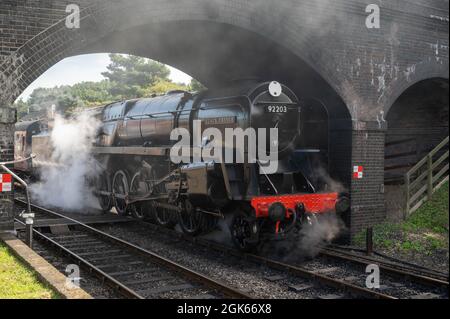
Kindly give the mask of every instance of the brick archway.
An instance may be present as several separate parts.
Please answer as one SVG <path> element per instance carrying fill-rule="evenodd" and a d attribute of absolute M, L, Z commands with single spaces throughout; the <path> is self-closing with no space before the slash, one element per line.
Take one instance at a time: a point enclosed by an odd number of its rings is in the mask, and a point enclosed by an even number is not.
<path fill-rule="evenodd" d="M 208 1 L 200 10 L 198 1 L 169 2 L 165 1 L 131 1 L 114 0 L 114 5 L 109 2 L 100 1 L 81 10 L 81 29 L 68 29 L 65 24 L 65 19 L 61 19 L 26 43 L 21 47 L 0 67 L 6 74 L 21 75 L 15 90 L 12 94 L 13 98 L 51 66 L 66 57 L 78 54 L 94 52 L 111 52 L 134 53 L 139 44 L 137 39 L 130 47 L 124 48 L 120 43 L 120 39 L 129 40 L 135 31 L 145 36 L 162 39 L 176 35 L 166 32 L 167 28 L 177 32 L 182 32 L 180 48 L 189 49 L 189 38 L 194 37 L 198 41 L 198 30 L 208 37 L 217 36 L 215 43 L 207 42 L 212 47 L 221 45 L 240 49 L 236 53 L 244 53 L 255 44 L 260 46 L 265 41 L 269 42 L 265 47 L 276 51 L 274 58 L 284 59 L 288 55 L 287 59 L 293 61 L 292 65 L 302 65 L 300 69 L 306 72 L 326 86 L 333 87 L 332 74 L 334 60 L 332 56 L 322 51 L 320 61 L 313 61 L 318 43 L 311 28 L 315 23 L 305 24 L 306 28 L 300 32 L 297 20 L 307 20 L 308 11 L 304 10 L 301 18 L 293 14 L 293 3 L 267 4 L 260 4 L 256 6 L 246 1 L 238 1 L 232 5 L 227 1 Z M 214 56 L 214 50 L 211 50 L 211 58 L 203 69 L 209 68 L 214 71 L 209 74 L 196 74 L 200 68 L 194 68 L 189 73 L 208 84 L 214 82 L 213 78 L 230 70 L 226 65 L 221 71 L 218 60 Z M 174 65 L 183 70 L 189 69 L 189 64 L 196 60 L 191 57 L 186 59 L 181 55 L 166 61 L 165 57 L 169 50 L 159 52 L 158 60 Z M 246 68 L 251 60 L 250 55 L 239 64 L 240 57 L 231 55 L 229 59 L 236 59 L 235 68 Z M 307 9 L 311 12 L 317 9 L 314 5 L 297 5 L 298 9 Z M 141 51 L 141 56 L 153 57 L 151 50 L 146 52 Z M 246 43 L 238 41 L 242 33 Z M 283 24 L 269 23 L 283 19 Z M 225 40 L 220 35 L 231 35 Z M 264 56 L 268 52 L 261 52 L 259 56 Z M 156 47 L 160 44 L 153 42 Z M 111 45 L 112 40 L 116 45 Z M 269 61 L 275 63 L 281 61 Z"/>
<path fill-rule="evenodd" d="M 448 118 L 449 112 L 449 85 L 448 78 L 438 77 L 433 77 L 417 81 L 406 88 L 390 107 L 386 117 L 388 126 L 386 134 L 385 161 L 385 168 L 384 179 L 386 191 L 386 204 L 387 214 L 390 219 L 398 220 L 403 218 L 406 207 L 405 200 L 399 202 L 398 198 L 405 198 L 404 177 L 405 173 L 424 157 L 449 134 Z"/>
<path fill-rule="evenodd" d="M 3 31 L 0 35 L 0 108 L 7 106 L 35 79 L 51 66 L 65 57 L 83 53 L 115 51 L 152 57 L 186 71 L 206 83 L 222 82 L 231 70 L 239 70 L 237 76 L 259 70 L 256 75 L 278 78 L 297 89 L 300 96 L 319 96 L 333 120 L 330 124 L 331 153 L 334 159 L 330 169 L 336 177 L 345 182 L 352 197 L 352 206 L 350 226 L 352 234 L 383 219 L 384 210 L 383 175 L 385 125 L 380 117 L 382 110 L 386 114 L 392 104 L 408 85 L 419 80 L 448 73 L 448 2 L 441 0 L 421 0 L 419 4 L 405 0 L 398 0 L 381 3 L 381 29 L 367 29 L 365 25 L 367 0 L 266 1 L 228 0 L 182 0 L 176 1 L 154 0 L 56 0 L 38 1 L 18 0 L 0 2 L 0 25 Z M 81 29 L 68 30 L 65 26 L 65 5 L 76 2 L 82 9 Z M 178 24 L 180 41 L 170 41 L 158 51 L 157 42 L 150 47 L 144 37 L 158 39 L 158 34 L 168 40 Z M 364 180 L 351 180 L 351 170 L 354 165 L 365 166 Z M 223 51 L 223 46 L 233 47 L 233 55 L 214 54 Z M 199 57 L 189 51 L 190 47 L 204 49 Z M 189 40 L 199 41 L 206 38 L 205 42 L 192 45 Z M 121 46 L 120 39 L 126 39 L 127 45 Z M 256 63 L 258 57 L 267 57 L 260 63 Z M 206 72 L 197 64 L 204 64 Z M 5 141 L 6 149 L 11 141 Z M 214 60 L 218 55 L 225 58 Z M 411 66 L 417 66 L 412 73 Z M 236 62 L 229 65 L 228 60 Z"/>
<path fill-rule="evenodd" d="M 389 90 L 390 92 L 384 100 L 383 102 L 384 108 L 384 115 L 388 115 L 392 107 L 401 95 L 403 95 L 406 91 L 420 82 L 435 79 L 449 80 L 449 65 L 448 60 L 437 59 L 435 59 L 422 62 L 410 67 L 409 74 L 405 77 L 400 79 L 392 84 Z"/>

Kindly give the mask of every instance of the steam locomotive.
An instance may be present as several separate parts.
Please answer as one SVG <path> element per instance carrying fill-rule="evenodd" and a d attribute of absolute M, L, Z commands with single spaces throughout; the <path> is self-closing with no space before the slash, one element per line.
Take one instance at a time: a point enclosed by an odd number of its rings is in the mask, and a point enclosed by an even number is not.
<path fill-rule="evenodd" d="M 349 206 L 348 198 L 343 193 L 318 191 L 322 187 L 314 183 L 314 151 L 302 149 L 298 142 L 302 133 L 301 116 L 302 104 L 295 94 L 286 86 L 277 82 L 240 81 L 225 88 L 195 93 L 172 91 L 164 95 L 118 102 L 97 109 L 94 115 L 102 121 L 92 152 L 102 169 L 94 184 L 101 208 L 108 212 L 114 207 L 119 215 L 131 214 L 136 220 L 148 219 L 164 227 L 174 227 L 177 223 L 182 231 L 193 236 L 215 229 L 219 220 L 227 218 L 232 239 L 239 249 L 249 251 L 265 240 L 285 238 L 310 223 L 323 214 L 345 212 Z M 190 150 L 205 148 L 210 141 L 203 135 L 200 142 L 195 140 L 195 123 L 200 123 L 202 129 L 214 128 L 226 136 L 226 129 L 278 129 L 278 140 L 256 141 L 259 147 L 276 143 L 278 162 L 276 172 L 267 172 L 264 168 L 265 164 L 258 158 L 246 158 L 238 163 L 195 158 L 193 152 L 189 152 L 188 162 L 174 163 L 171 159 L 171 150 L 178 141 L 170 138 L 174 128 L 183 129 L 190 133 Z M 23 157 L 30 153 L 48 152 L 48 143 L 40 143 L 33 122 L 28 125 L 18 124 L 16 131 L 16 151 Z M 247 143 L 241 151 L 247 155 L 251 146 Z M 20 170 L 33 170 L 28 165 Z M 233 157 L 240 150 L 233 148 Z"/>

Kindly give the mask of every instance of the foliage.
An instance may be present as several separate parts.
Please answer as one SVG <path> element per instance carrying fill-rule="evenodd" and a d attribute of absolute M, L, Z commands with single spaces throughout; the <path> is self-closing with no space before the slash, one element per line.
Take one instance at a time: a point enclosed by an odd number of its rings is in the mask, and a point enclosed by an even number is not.
<path fill-rule="evenodd" d="M 111 84 L 108 80 L 104 80 L 99 82 L 84 82 L 76 84 L 71 87 L 72 94 L 80 99 L 85 107 L 97 106 L 98 105 L 106 104 L 118 99 L 110 93 L 111 89 Z"/>
<path fill-rule="evenodd" d="M 46 113 L 54 104 L 57 112 L 67 114 L 83 108 L 107 104 L 114 101 L 150 96 L 154 94 L 160 95 L 172 90 L 201 91 L 206 89 L 201 83 L 194 79 L 192 79 L 189 85 L 172 82 L 168 77 L 171 71 L 164 64 L 140 57 L 116 54 L 110 54 L 111 64 L 107 67 L 108 71 L 103 73 L 106 79 L 99 82 L 84 82 L 69 86 L 62 86 L 51 88 L 38 88 L 33 91 L 28 101 L 19 100 L 15 104 L 20 119 L 29 114 L 41 113 Z"/>
<path fill-rule="evenodd" d="M 436 249 L 448 249 L 449 219 L 449 214 L 448 183 L 446 183 L 434 194 L 431 200 L 427 202 L 410 216 L 403 223 L 391 223 L 387 222 L 382 224 L 376 225 L 373 232 L 373 240 L 375 247 L 398 250 L 401 252 L 406 252 L 410 251 L 419 252 L 429 255 Z M 364 245 L 365 241 L 365 230 L 356 235 L 354 240 L 357 245 Z"/>
<path fill-rule="evenodd" d="M 14 257 L 6 246 L 0 242 L 0 299 L 26 299 L 37 298 L 42 299 L 59 298 L 59 295 L 49 287 L 39 281 L 35 272 L 29 269 Z"/>
<path fill-rule="evenodd" d="M 15 103 L 15 107 L 17 110 L 18 118 L 21 118 L 26 115 L 30 113 L 31 110 L 30 109 L 29 104 L 21 99 L 20 99 Z"/>
<path fill-rule="evenodd" d="M 147 96 L 154 94 L 158 95 L 167 93 L 168 91 L 177 90 L 184 90 L 186 91 L 190 89 L 186 86 L 186 85 L 178 83 L 171 82 L 170 80 L 160 79 L 159 79 L 151 86 L 144 90 L 144 95 Z"/>
<path fill-rule="evenodd" d="M 189 86 L 189 91 L 198 92 L 202 91 L 206 89 L 206 87 L 198 81 L 196 79 L 192 78 L 190 83 Z"/>
<path fill-rule="evenodd" d="M 408 218 L 406 222 L 403 226 L 404 230 L 418 230 L 425 229 L 436 233 L 443 234 L 448 233 L 449 227 L 449 216 L 448 183 L 446 183 L 433 195 L 430 201 L 428 201 Z"/>
<path fill-rule="evenodd" d="M 50 109 L 55 104 L 55 111 L 62 113 L 65 113 L 72 109 L 83 105 L 79 97 L 73 94 L 70 86 L 58 86 L 60 87 L 48 88 L 38 88 L 33 91 L 27 103 L 28 103 L 30 110 L 35 111 L 39 111 L 46 110 Z"/>
<path fill-rule="evenodd" d="M 111 81 L 110 93 L 115 96 L 117 96 L 121 99 L 139 98 L 145 95 L 145 89 L 150 86 L 152 86 L 159 80 L 167 80 L 170 73 L 168 67 L 161 63 L 140 57 L 134 56 L 126 56 L 118 54 L 110 54 L 111 64 L 107 67 L 108 71 L 101 74 Z"/>

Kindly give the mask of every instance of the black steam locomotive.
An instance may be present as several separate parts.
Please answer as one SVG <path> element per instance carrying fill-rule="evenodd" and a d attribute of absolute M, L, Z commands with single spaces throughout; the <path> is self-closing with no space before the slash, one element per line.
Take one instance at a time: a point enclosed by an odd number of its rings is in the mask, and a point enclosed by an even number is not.
<path fill-rule="evenodd" d="M 113 206 L 119 215 L 129 214 L 138 219 L 149 219 L 162 226 L 171 227 L 178 223 L 183 232 L 192 235 L 208 232 L 215 228 L 219 220 L 231 215 L 230 230 L 234 243 L 241 249 L 250 250 L 263 240 L 274 238 L 283 238 L 320 214 L 342 212 L 348 208 L 348 198 L 335 192 L 319 192 L 312 181 L 311 151 L 302 150 L 299 146 L 299 138 L 301 134 L 301 102 L 287 86 L 274 82 L 261 83 L 253 81 L 242 81 L 223 89 L 211 90 L 195 94 L 183 91 L 172 91 L 164 95 L 113 103 L 101 108 L 97 113 L 102 122 L 95 145 L 92 151 L 104 171 L 95 179 L 96 191 L 102 210 L 109 211 Z M 226 129 L 233 128 L 247 129 L 278 128 L 278 141 L 267 140 L 264 145 L 269 149 L 271 143 L 277 142 L 278 167 L 276 172 L 267 173 L 261 160 L 257 158 L 252 161 L 245 157 L 243 162 L 228 163 L 212 160 L 196 160 L 190 151 L 189 163 L 174 163 L 169 155 L 176 141 L 171 139 L 171 133 L 176 128 L 185 129 L 191 136 L 190 147 L 202 149 L 210 142 L 206 136 L 202 136 L 201 141 L 195 141 L 194 122 L 201 123 L 201 129 L 215 128 L 225 136 Z M 243 153 L 248 154 L 248 144 L 243 148 Z M 20 138 L 28 132 L 15 133 Z M 28 137 L 22 137 L 25 144 Z"/>

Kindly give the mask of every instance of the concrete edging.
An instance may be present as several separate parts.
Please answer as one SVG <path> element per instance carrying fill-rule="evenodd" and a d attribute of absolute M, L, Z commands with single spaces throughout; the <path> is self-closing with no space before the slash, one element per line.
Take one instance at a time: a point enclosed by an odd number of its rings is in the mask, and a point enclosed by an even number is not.
<path fill-rule="evenodd" d="M 93 297 L 81 288 L 73 287 L 75 288 L 68 288 L 66 284 L 66 277 L 53 266 L 24 243 L 11 233 L 4 232 L 0 232 L 0 240 L 4 242 L 8 248 L 10 248 L 14 255 L 34 270 L 35 270 L 41 280 L 49 285 L 64 298 L 69 299 L 93 299 Z"/>

